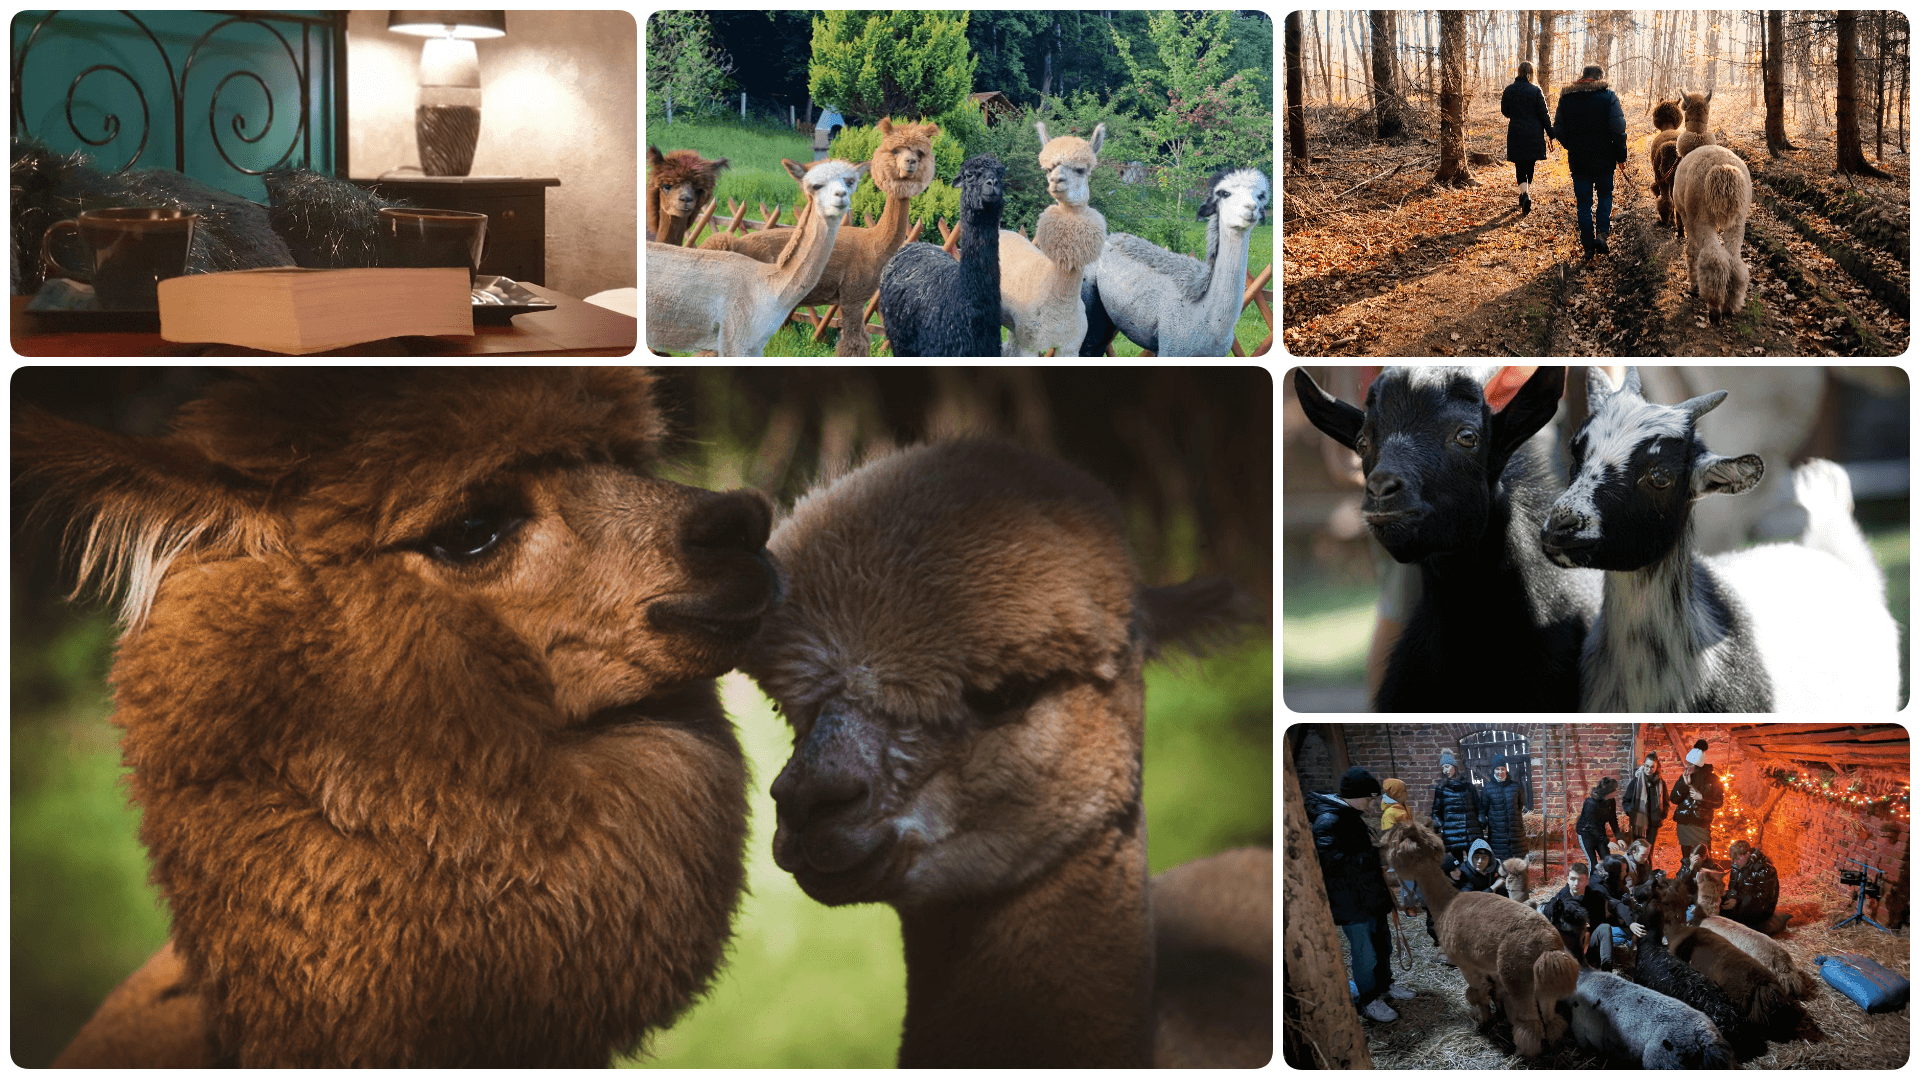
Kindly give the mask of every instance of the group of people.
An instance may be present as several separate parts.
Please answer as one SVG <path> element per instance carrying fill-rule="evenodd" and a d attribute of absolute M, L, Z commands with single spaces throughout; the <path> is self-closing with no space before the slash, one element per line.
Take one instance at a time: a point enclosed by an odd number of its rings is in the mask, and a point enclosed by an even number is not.
<path fill-rule="evenodd" d="M 1645 933 L 1642 916 L 1653 872 L 1652 855 L 1660 828 L 1671 818 L 1688 869 L 1718 869 L 1709 856 L 1712 822 L 1725 797 L 1715 767 L 1704 759 L 1709 745 L 1700 739 L 1686 756 L 1687 767 L 1669 789 L 1657 753 L 1648 752 L 1623 788 L 1613 776 L 1601 779 L 1585 800 L 1575 829 L 1587 860 L 1568 866 L 1564 887 L 1538 907 L 1577 954 L 1604 971 L 1613 969 L 1615 948 L 1631 945 Z M 1305 797 L 1330 908 L 1351 947 L 1353 1004 L 1366 1018 L 1388 1023 L 1399 1016 L 1386 1001 L 1416 996 L 1393 982 L 1389 917 L 1396 908 L 1379 856 L 1379 836 L 1412 816 L 1405 782 L 1393 777 L 1381 783 L 1365 768 L 1354 767 L 1342 777 L 1337 795 L 1310 791 Z M 1523 780 L 1515 777 L 1504 755 L 1494 757 L 1491 779 L 1477 785 L 1461 771 L 1452 750 L 1441 752 L 1440 778 L 1433 791 L 1427 816 L 1449 851 L 1442 869 L 1459 890 L 1508 893 L 1499 866 L 1507 858 L 1525 856 L 1525 831 L 1521 815 L 1531 801 Z M 1765 855 L 1742 838 L 1727 849 L 1731 866 L 1718 914 L 1761 930 L 1774 916 L 1779 887 L 1777 871 Z M 1404 885 L 1400 908 L 1429 907 L 1411 884 Z M 1382 806 L 1376 833 L 1370 814 Z M 1608 832 L 1625 850 L 1612 852 Z"/>
<path fill-rule="evenodd" d="M 1536 163 L 1548 156 L 1556 139 L 1566 150 L 1576 198 L 1578 227 L 1586 260 L 1609 252 L 1614 170 L 1624 173 L 1627 156 L 1626 124 L 1620 101 L 1605 81 L 1603 67 L 1587 64 L 1580 80 L 1562 89 L 1554 112 L 1550 118 L 1542 89 L 1533 83 L 1534 67 L 1529 61 L 1519 64 L 1515 81 L 1502 93 L 1501 112 L 1508 118 L 1507 159 L 1515 165 L 1521 218 L 1532 211 L 1530 188 Z"/>

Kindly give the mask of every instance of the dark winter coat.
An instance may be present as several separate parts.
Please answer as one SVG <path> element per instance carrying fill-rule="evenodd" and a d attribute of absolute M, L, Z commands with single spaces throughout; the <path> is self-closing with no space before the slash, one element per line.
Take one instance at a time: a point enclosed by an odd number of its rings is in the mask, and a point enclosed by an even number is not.
<path fill-rule="evenodd" d="M 1462 774 L 1436 785 L 1429 812 L 1448 850 L 1466 849 L 1473 840 L 1485 836 L 1485 815 L 1484 796 L 1474 784 Z"/>
<path fill-rule="evenodd" d="M 1541 89 L 1529 80 L 1517 77 L 1504 91 L 1501 102 L 1501 113 L 1510 119 L 1506 140 L 1506 161 L 1518 163 L 1542 160 L 1546 157 L 1545 140 L 1554 137 L 1554 130 Z"/>
<path fill-rule="evenodd" d="M 1507 780 L 1503 782 L 1490 778 L 1482 789 L 1489 840 L 1496 862 L 1523 855 L 1525 851 L 1525 831 L 1522 814 L 1529 800 L 1524 787 L 1509 766 Z"/>
<path fill-rule="evenodd" d="M 1305 793 L 1306 810 L 1311 816 L 1315 846 L 1334 922 L 1340 925 L 1358 924 L 1388 913 L 1394 905 L 1385 881 L 1378 851 L 1374 846 L 1361 812 L 1336 796 L 1315 792 Z"/>
<path fill-rule="evenodd" d="M 1649 829 L 1665 822 L 1669 810 L 1666 781 L 1658 776 L 1649 776 L 1637 769 L 1622 787 L 1620 810 L 1630 817 L 1644 808 L 1648 816 Z"/>
<path fill-rule="evenodd" d="M 1583 926 L 1587 932 L 1592 933 L 1602 926 L 1611 924 L 1614 918 L 1612 903 L 1605 893 L 1590 884 L 1580 897 L 1574 898 L 1569 887 L 1563 886 L 1543 907 L 1542 912 L 1561 933 L 1570 950 L 1578 956 L 1581 950 L 1577 935 L 1570 932 L 1575 926 Z"/>
<path fill-rule="evenodd" d="M 1463 859 L 1457 859 L 1450 854 L 1443 860 L 1443 870 L 1454 883 L 1459 891 L 1490 891 L 1498 877 L 1499 862 L 1492 857 L 1492 849 L 1485 839 L 1474 839 Z M 1478 870 L 1473 864 L 1474 854 L 1480 851 L 1486 851 L 1490 854 L 1486 871 Z M 1459 871 L 1459 877 L 1454 877 L 1455 870 Z"/>
<path fill-rule="evenodd" d="M 1779 882 L 1775 867 L 1763 853 L 1755 849 L 1749 853 L 1745 865 L 1729 869 L 1725 895 L 1734 899 L 1734 905 L 1718 912 L 1726 917 L 1749 926 L 1756 926 L 1767 921 L 1774 915 L 1779 892 Z"/>
<path fill-rule="evenodd" d="M 1724 803 L 1724 793 L 1713 764 L 1707 763 L 1692 769 L 1689 775 L 1676 782 L 1672 791 L 1673 821 L 1677 824 L 1687 824 L 1710 829 L 1716 809 Z"/>
<path fill-rule="evenodd" d="M 1583 178 L 1603 178 L 1627 158 L 1626 126 L 1619 98 L 1609 89 L 1605 80 L 1582 80 L 1561 90 L 1551 128 L 1567 151 L 1569 168 L 1573 176 Z"/>
<path fill-rule="evenodd" d="M 1576 834 L 1584 840 L 1592 841 L 1591 846 L 1605 848 L 1607 831 L 1610 828 L 1615 839 L 1624 839 L 1617 815 L 1615 800 L 1611 795 L 1601 796 L 1597 792 L 1587 796 L 1576 825 Z"/>

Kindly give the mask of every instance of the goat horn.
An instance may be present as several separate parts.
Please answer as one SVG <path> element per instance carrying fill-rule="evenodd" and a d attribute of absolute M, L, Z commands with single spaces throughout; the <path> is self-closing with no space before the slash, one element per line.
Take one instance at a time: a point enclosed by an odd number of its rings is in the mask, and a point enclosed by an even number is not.
<path fill-rule="evenodd" d="M 1728 392 L 1724 390 L 1718 390 L 1687 400 L 1676 407 L 1687 412 L 1692 420 L 1696 420 L 1719 405 L 1727 397 Z"/>
<path fill-rule="evenodd" d="M 1642 395 L 1641 378 L 1637 366 L 1628 366 L 1622 388 L 1623 392 L 1631 393 L 1637 396 Z"/>

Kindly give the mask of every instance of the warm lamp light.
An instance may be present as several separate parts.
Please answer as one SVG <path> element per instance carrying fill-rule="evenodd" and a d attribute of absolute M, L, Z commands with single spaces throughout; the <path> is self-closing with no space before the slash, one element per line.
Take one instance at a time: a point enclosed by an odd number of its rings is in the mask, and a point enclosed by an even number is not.
<path fill-rule="evenodd" d="M 470 173 L 479 130 L 481 99 L 475 39 L 503 37 L 506 32 L 505 11 L 391 11 L 386 25 L 389 31 L 425 37 L 420 64 L 420 92 L 416 112 L 416 138 L 423 173 L 432 176 L 464 176 Z"/>

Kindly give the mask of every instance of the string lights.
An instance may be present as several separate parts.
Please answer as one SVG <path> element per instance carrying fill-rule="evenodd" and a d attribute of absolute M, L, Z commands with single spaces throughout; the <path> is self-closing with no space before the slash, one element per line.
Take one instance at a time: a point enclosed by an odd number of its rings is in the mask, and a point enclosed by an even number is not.
<path fill-rule="evenodd" d="M 1792 791 L 1823 798 L 1863 813 L 1905 822 L 1910 820 L 1910 784 L 1901 783 L 1897 789 L 1875 794 L 1867 791 L 1858 779 L 1839 787 L 1835 786 L 1833 776 L 1816 780 L 1784 768 L 1776 768 L 1768 771 L 1770 779 Z"/>

